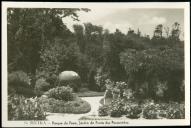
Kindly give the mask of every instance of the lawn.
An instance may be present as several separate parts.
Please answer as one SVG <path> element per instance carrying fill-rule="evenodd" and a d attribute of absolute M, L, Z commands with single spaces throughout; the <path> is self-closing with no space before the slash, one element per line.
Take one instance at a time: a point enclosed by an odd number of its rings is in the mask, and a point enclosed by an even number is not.
<path fill-rule="evenodd" d="M 88 91 L 84 91 L 86 92 L 77 92 L 76 95 L 80 97 L 89 97 L 100 96 L 104 96 L 104 92 Z"/>

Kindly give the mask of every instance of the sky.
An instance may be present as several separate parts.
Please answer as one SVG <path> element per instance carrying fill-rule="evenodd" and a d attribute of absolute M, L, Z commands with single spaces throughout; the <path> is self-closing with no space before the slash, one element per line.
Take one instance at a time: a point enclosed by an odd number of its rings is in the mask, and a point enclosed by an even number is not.
<path fill-rule="evenodd" d="M 74 21 L 70 18 L 64 18 L 63 21 L 72 32 L 73 30 L 73 24 L 81 24 L 85 23 L 90 22 L 95 25 L 99 25 L 103 26 L 104 29 L 108 29 L 110 32 L 114 32 L 117 29 L 126 34 L 129 29 L 129 28 L 133 29 L 136 33 L 138 28 L 141 31 L 142 35 L 148 35 L 151 37 L 153 36 L 153 32 L 155 27 L 159 24 L 163 24 L 164 27 L 167 27 L 172 28 L 172 24 L 175 22 L 179 22 L 181 29 L 181 33 L 180 38 L 183 38 L 184 24 L 184 10 L 182 9 L 167 9 L 163 8 L 157 9 L 138 8 L 134 9 L 127 8 L 89 8 L 92 10 L 89 12 L 78 12 L 79 18 L 80 21 Z"/>

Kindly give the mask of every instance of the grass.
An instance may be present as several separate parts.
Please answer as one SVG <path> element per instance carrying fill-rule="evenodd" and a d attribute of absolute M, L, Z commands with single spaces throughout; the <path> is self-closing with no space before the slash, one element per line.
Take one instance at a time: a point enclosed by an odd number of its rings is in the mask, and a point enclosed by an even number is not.
<path fill-rule="evenodd" d="M 77 92 L 76 95 L 80 97 L 89 97 L 100 96 L 104 96 L 104 92 L 88 91 L 90 90 L 82 92 Z"/>
<path fill-rule="evenodd" d="M 45 105 L 44 106 L 45 111 L 55 113 L 66 113 L 77 114 L 81 114 L 89 112 L 91 109 L 91 107 L 89 103 L 85 101 L 78 97 L 76 97 L 75 100 L 71 101 L 67 101 L 57 100 L 53 98 L 41 98 L 41 102 Z"/>
<path fill-rule="evenodd" d="M 112 118 L 108 116 L 109 117 L 105 117 L 91 116 L 84 116 L 79 119 L 80 120 L 110 120 Z"/>

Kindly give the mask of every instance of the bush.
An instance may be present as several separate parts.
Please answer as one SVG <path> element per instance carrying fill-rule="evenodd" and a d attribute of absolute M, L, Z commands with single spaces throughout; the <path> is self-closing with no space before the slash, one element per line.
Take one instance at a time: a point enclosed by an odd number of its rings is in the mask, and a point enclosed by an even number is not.
<path fill-rule="evenodd" d="M 8 94 L 16 94 L 14 93 L 18 94 L 23 95 L 27 97 L 34 96 L 34 92 L 32 87 L 30 85 L 30 79 L 29 77 L 25 72 L 21 71 L 17 71 L 10 73 L 8 76 Z"/>
<path fill-rule="evenodd" d="M 17 71 L 13 72 L 9 74 L 8 75 L 8 82 L 9 86 L 17 87 L 20 86 L 29 87 L 30 81 L 29 77 L 28 76 L 25 72 L 21 71 Z"/>
<path fill-rule="evenodd" d="M 134 98 L 133 91 L 130 89 L 125 89 L 123 95 L 124 99 L 127 100 L 133 100 Z"/>
<path fill-rule="evenodd" d="M 127 113 L 126 117 L 133 119 L 138 119 L 139 118 L 142 111 L 142 109 L 139 105 L 135 104 L 134 105 L 130 104 L 132 105 L 129 104 L 127 105 L 126 105 L 125 109 L 125 113 Z"/>
<path fill-rule="evenodd" d="M 123 114 L 124 110 L 124 104 L 123 100 L 119 99 L 112 101 L 111 105 L 110 116 L 113 117 L 119 117 Z"/>
<path fill-rule="evenodd" d="M 167 104 L 168 103 L 163 103 L 161 104 L 160 104 L 158 109 L 159 111 L 159 116 L 164 118 L 171 119 L 184 119 L 185 117 L 185 111 L 184 104 L 175 103 L 171 103 Z"/>
<path fill-rule="evenodd" d="M 78 92 L 78 88 L 79 90 L 81 86 L 81 84 L 80 80 L 76 79 L 74 80 L 70 80 L 66 81 L 62 80 L 64 81 L 60 81 L 59 86 L 68 86 L 72 88 L 74 92 Z"/>
<path fill-rule="evenodd" d="M 46 91 L 47 91 L 51 88 L 50 84 L 45 81 L 45 79 L 41 79 L 43 78 L 39 79 L 36 81 L 35 88 L 35 90 L 37 94 L 37 95 L 41 95 Z"/>
<path fill-rule="evenodd" d="M 44 120 L 46 119 L 46 115 L 43 108 L 43 104 L 40 104 L 40 103 L 37 98 L 33 98 L 27 99 L 22 96 L 15 95 L 13 96 L 9 96 L 8 99 L 8 120 Z"/>
<path fill-rule="evenodd" d="M 166 118 L 167 114 L 167 110 L 169 106 L 169 104 L 165 103 L 160 103 L 158 106 L 158 114 L 160 118 Z"/>
<path fill-rule="evenodd" d="M 169 119 L 184 119 L 185 117 L 185 110 L 184 105 L 183 105 L 176 103 L 174 104 L 170 104 L 167 110 L 166 118 Z"/>
<path fill-rule="evenodd" d="M 22 87 L 18 87 L 16 88 L 12 88 L 15 90 L 16 94 L 22 95 L 29 98 L 30 97 L 35 96 L 35 92 L 34 92 L 33 88 Z"/>
<path fill-rule="evenodd" d="M 58 79 L 57 75 L 53 74 L 49 76 L 46 81 L 52 86 L 55 86 L 57 81 L 58 81 Z"/>
<path fill-rule="evenodd" d="M 44 109 L 49 112 L 58 113 L 67 113 L 80 114 L 89 112 L 91 109 L 91 107 L 89 103 L 79 98 L 75 98 L 75 100 L 71 101 L 66 101 L 68 102 L 61 100 L 57 100 L 53 98 L 45 98 L 41 97 L 40 100 L 43 105 L 44 103 Z"/>
<path fill-rule="evenodd" d="M 158 111 L 157 113 L 157 107 L 153 104 L 148 104 L 150 105 L 146 105 L 143 110 L 143 117 L 147 119 L 157 119 L 158 117 L 158 113 L 157 115 Z"/>
<path fill-rule="evenodd" d="M 72 92 L 72 88 L 63 86 L 61 87 L 57 87 L 49 90 L 47 94 L 48 94 L 48 97 L 57 99 L 58 100 L 70 101 L 74 99 L 74 96 Z"/>
<path fill-rule="evenodd" d="M 102 105 L 104 106 L 100 106 L 98 110 L 98 115 L 101 116 L 108 116 L 109 114 L 109 106 L 107 105 Z"/>

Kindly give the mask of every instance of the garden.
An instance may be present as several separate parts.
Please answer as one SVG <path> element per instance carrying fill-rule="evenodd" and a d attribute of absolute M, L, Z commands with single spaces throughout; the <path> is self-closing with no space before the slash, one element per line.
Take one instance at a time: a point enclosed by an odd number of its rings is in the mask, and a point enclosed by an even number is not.
<path fill-rule="evenodd" d="M 140 100 L 135 98 L 132 93 L 134 91 L 132 91 L 128 89 L 121 89 L 123 90 L 123 94 L 120 96 L 119 96 L 121 92 L 119 90 L 116 95 L 118 95 L 116 98 L 112 97 L 107 97 L 105 100 L 110 99 L 112 99 L 111 102 L 106 102 L 104 103 L 104 99 L 103 99 L 99 102 L 103 105 L 99 107 L 99 116 L 104 117 L 104 116 L 115 117 L 125 117 L 129 119 L 154 119 L 184 119 L 185 113 L 184 103 L 172 102 L 163 102 L 159 101 L 157 102 L 151 99 L 142 99 Z M 121 85 L 126 84 L 123 82 L 121 82 Z M 119 84 L 120 82 L 116 83 Z"/>
<path fill-rule="evenodd" d="M 27 8 L 10 8 L 7 10 L 8 52 L 8 120 L 49 120 L 52 115 L 59 115 L 59 118 L 63 120 L 72 116 L 80 120 L 103 119 L 118 119 L 122 118 L 129 119 L 185 119 L 185 101 L 184 64 L 184 41 L 179 38 L 181 33 L 180 24 L 177 22 L 172 23 L 172 28 L 168 28 L 168 32 L 166 26 L 159 24 L 154 28 L 152 37 L 141 34 L 140 29 L 136 32 L 130 28 L 127 33 L 123 33 L 117 28 L 115 32 L 111 32 L 102 26 L 95 25 L 91 23 L 75 24 L 73 26 L 74 31 L 70 31 L 64 21 L 67 16 L 78 22 L 79 18 L 79 12 L 87 13 L 92 10 L 85 8 L 66 8 L 62 9 L 52 8 L 31 9 Z"/>

